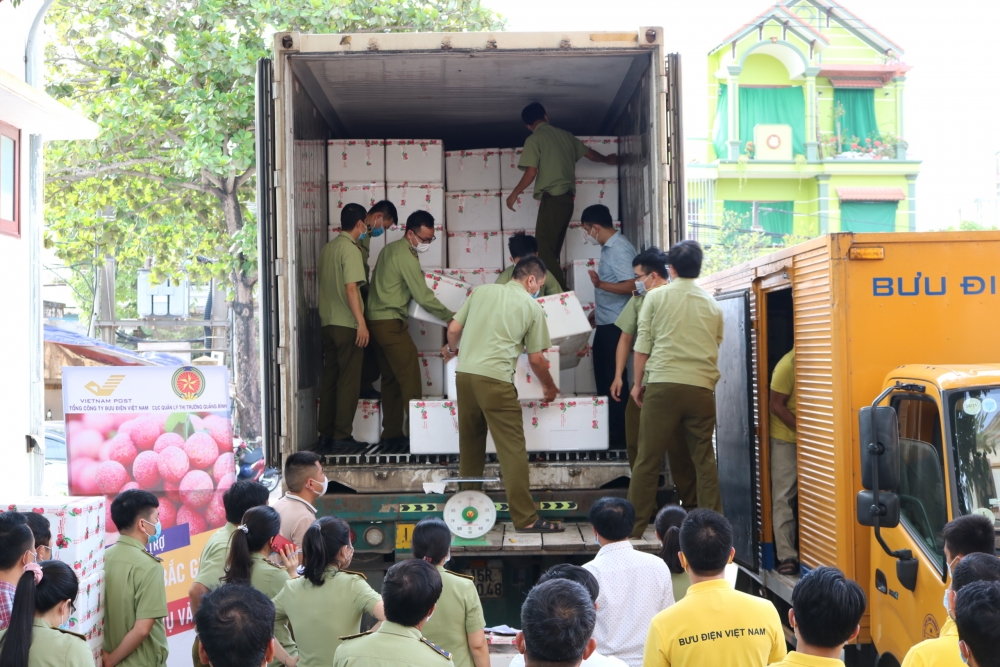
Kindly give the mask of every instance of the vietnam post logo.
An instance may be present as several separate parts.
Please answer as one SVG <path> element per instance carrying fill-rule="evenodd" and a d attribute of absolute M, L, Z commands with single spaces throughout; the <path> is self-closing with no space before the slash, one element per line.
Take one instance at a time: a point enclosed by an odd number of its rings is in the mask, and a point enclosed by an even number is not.
<path fill-rule="evenodd" d="M 873 277 L 872 282 L 872 294 L 876 297 L 887 297 L 900 296 L 904 297 L 925 296 L 945 296 L 948 292 L 948 280 L 945 276 L 937 277 L 924 276 L 921 272 L 917 272 L 915 278 L 893 277 Z M 963 296 L 990 295 L 997 295 L 997 276 L 970 276 L 963 276 L 958 286 Z M 953 293 L 957 294 L 954 283 L 952 283 Z"/>
<path fill-rule="evenodd" d="M 125 378 L 125 375 L 120 374 L 116 375 L 111 375 L 101 386 L 93 380 L 84 385 L 84 388 L 96 396 L 101 397 L 111 396 Z"/>
<path fill-rule="evenodd" d="M 180 367 L 173 375 L 171 379 L 171 387 L 175 394 L 181 399 L 190 401 L 196 399 L 202 395 L 205 389 L 205 378 L 201 371 L 194 367 L 187 366 L 185 367 Z"/>

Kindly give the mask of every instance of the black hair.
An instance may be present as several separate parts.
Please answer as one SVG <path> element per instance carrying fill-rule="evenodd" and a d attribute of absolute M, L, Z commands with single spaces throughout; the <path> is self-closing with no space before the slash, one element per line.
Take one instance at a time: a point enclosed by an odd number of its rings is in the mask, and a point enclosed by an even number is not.
<path fill-rule="evenodd" d="M 524 637 L 526 658 L 530 658 L 533 665 L 542 662 L 551 665 L 579 665 L 594 630 L 596 619 L 596 610 L 589 594 L 583 586 L 573 581 L 556 579 L 535 586 L 529 593 L 521 609 L 521 626 Z"/>
<path fill-rule="evenodd" d="M 342 519 L 332 516 L 324 516 L 313 522 L 304 535 L 302 548 L 303 554 L 304 575 L 314 586 L 322 586 L 324 582 L 324 574 L 327 567 L 333 565 L 340 567 L 338 557 L 342 548 L 351 545 L 351 531 L 349 525 Z"/>
<path fill-rule="evenodd" d="M 394 204 L 388 200 L 382 200 L 375 203 L 368 211 L 368 216 L 381 213 L 384 219 L 388 221 L 390 224 L 395 224 L 398 220 L 397 210 Z"/>
<path fill-rule="evenodd" d="M 534 276 L 539 281 L 546 279 L 546 267 L 543 261 L 536 256 L 522 257 L 516 264 L 512 273 L 513 280 L 521 280 L 525 279 L 529 276 Z"/>
<path fill-rule="evenodd" d="M 440 597 L 442 589 L 442 581 L 440 575 L 433 565 L 423 560 L 411 559 L 394 564 L 386 573 L 381 588 L 386 620 L 408 627 L 414 627 L 427 617 Z"/>
<path fill-rule="evenodd" d="M 549 568 L 538 580 L 537 584 L 541 584 L 547 581 L 558 580 L 564 580 L 573 581 L 584 587 L 587 591 L 593 603 L 596 604 L 600 591 L 599 583 L 596 577 L 588 570 L 580 566 L 567 563 L 560 563 Z"/>
<path fill-rule="evenodd" d="M 963 587 L 976 581 L 1000 581 L 1000 558 L 991 555 L 980 553 L 973 553 L 964 557 L 952 570 L 951 589 L 958 593 Z"/>
<path fill-rule="evenodd" d="M 0 667 L 23 667 L 29 664 L 28 658 L 32 640 L 33 623 L 36 613 L 44 614 L 66 600 L 72 601 L 76 599 L 79 587 L 78 579 L 71 566 L 61 561 L 49 560 L 40 564 L 43 576 L 36 585 L 34 572 L 26 571 L 21 575 L 17 585 L 9 622 L 0 650 Z"/>
<path fill-rule="evenodd" d="M 536 238 L 523 232 L 512 234 L 508 242 L 509 255 L 516 261 L 527 256 L 535 256 L 538 252 L 538 246 Z"/>
<path fill-rule="evenodd" d="M 34 537 L 29 527 L 25 516 L 17 512 L 1 512 L 0 517 L 0 570 L 7 571 L 18 565 L 19 561 L 26 551 L 32 551 L 34 543 Z"/>
<path fill-rule="evenodd" d="M 446 558 L 450 549 L 452 537 L 451 532 L 447 525 L 442 519 L 435 517 L 427 517 L 418 522 L 414 528 L 412 535 L 412 550 L 414 558 L 421 559 L 428 559 L 433 564 L 438 564 Z"/>
<path fill-rule="evenodd" d="M 1000 582 L 974 582 L 965 587 L 958 593 L 955 608 L 955 620 L 960 641 L 964 641 L 979 667 L 1000 667 L 1000 652 L 996 651 L 1000 643 Z"/>
<path fill-rule="evenodd" d="M 409 215 L 406 222 L 406 231 L 412 231 L 416 233 L 420 228 L 429 228 L 433 230 L 435 222 L 433 215 L 429 212 L 425 210 L 417 210 Z"/>
<path fill-rule="evenodd" d="M 680 574 L 685 571 L 679 559 L 680 543 L 679 539 L 680 527 L 687 515 L 686 510 L 678 505 L 666 505 L 657 514 L 654 523 L 655 532 L 659 535 L 662 542 L 660 557 L 667 565 L 673 574 Z"/>
<path fill-rule="evenodd" d="M 669 275 L 667 268 L 668 258 L 667 254 L 662 252 L 659 248 L 652 246 L 637 255 L 632 262 L 632 267 L 640 267 L 647 273 L 657 273 L 662 279 L 667 279 Z"/>
<path fill-rule="evenodd" d="M 620 541 L 628 538 L 634 528 L 635 520 L 635 507 L 625 498 L 606 497 L 598 500 L 593 504 L 588 514 L 588 520 L 598 535 L 608 541 Z"/>
<path fill-rule="evenodd" d="M 249 480 L 239 480 L 224 492 L 222 499 L 227 522 L 236 525 L 242 522 L 244 515 L 250 508 L 268 504 L 269 493 L 266 487 L 261 483 Z"/>
<path fill-rule="evenodd" d="M 944 543 L 953 558 L 957 556 L 964 556 L 974 553 L 983 553 L 992 555 L 996 554 L 996 539 L 993 519 L 979 514 L 969 514 L 957 518 L 947 523 L 942 530 Z"/>
<path fill-rule="evenodd" d="M 365 220 L 368 213 L 364 207 L 356 203 L 350 203 L 345 205 L 341 211 L 340 218 L 342 230 L 349 232 L 354 230 L 358 224 Z"/>
<path fill-rule="evenodd" d="M 703 252 L 699 242 L 692 240 L 683 240 L 672 246 L 668 254 L 667 263 L 673 267 L 679 277 L 693 279 L 700 275 L 703 257 Z"/>
<path fill-rule="evenodd" d="M 307 479 L 309 479 L 314 471 L 316 464 L 320 462 L 320 457 L 315 453 L 311 451 L 298 451 L 288 456 L 285 463 L 284 474 L 285 484 L 290 491 L 297 493 L 303 489 Z"/>
<path fill-rule="evenodd" d="M 133 529 L 140 518 L 144 518 L 159 507 L 159 501 L 152 493 L 139 489 L 129 489 L 118 494 L 111 504 L 111 518 L 119 532 Z"/>
<path fill-rule="evenodd" d="M 26 522 L 34 537 L 34 546 L 36 549 L 41 546 L 49 546 L 52 538 L 49 520 L 40 513 L 34 512 L 24 512 L 23 514 L 26 520 Z"/>
<path fill-rule="evenodd" d="M 546 111 L 544 107 L 539 102 L 534 102 L 523 108 L 521 115 L 522 122 L 526 125 L 531 126 L 536 122 L 545 119 Z"/>
<path fill-rule="evenodd" d="M 227 583 L 250 584 L 253 563 L 252 554 L 260 552 L 280 532 L 281 518 L 276 510 L 266 505 L 261 505 L 247 510 L 242 519 L 242 524 L 235 530 L 230 538 L 230 547 L 226 561 L 225 574 L 222 580 Z"/>
<path fill-rule="evenodd" d="M 804 575 L 792 590 L 791 601 L 799 634 L 805 643 L 822 648 L 836 648 L 846 643 L 857 628 L 866 607 L 866 597 L 861 586 L 848 578 L 837 568 L 822 566 L 814 569 Z"/>
<path fill-rule="evenodd" d="M 245 585 L 229 583 L 221 586 L 203 597 L 194 618 L 197 634 L 212 667 L 245 667 L 249 665 L 259 665 L 263 662 L 274 631 L 275 607 L 264 593 Z"/>
<path fill-rule="evenodd" d="M 594 224 L 605 228 L 614 229 L 612 216 L 608 207 L 601 204 L 588 206 L 582 213 L 581 218 L 581 223 L 586 224 Z"/>
<path fill-rule="evenodd" d="M 705 508 L 697 508 L 688 513 L 680 529 L 679 541 L 681 549 L 693 573 L 699 576 L 716 576 L 722 573 L 729 561 L 733 540 L 731 524 L 723 515 Z"/>

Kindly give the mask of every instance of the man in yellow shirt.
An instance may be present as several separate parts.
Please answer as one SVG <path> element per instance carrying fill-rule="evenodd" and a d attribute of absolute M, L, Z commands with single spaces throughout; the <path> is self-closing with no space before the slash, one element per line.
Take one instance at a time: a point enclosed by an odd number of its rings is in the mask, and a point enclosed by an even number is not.
<path fill-rule="evenodd" d="M 866 608 L 866 599 L 863 589 L 855 582 L 846 578 L 840 570 L 832 567 L 820 567 L 803 576 L 792 592 L 792 608 L 787 615 L 796 637 L 796 648 L 778 663 L 772 663 L 772 667 L 845 667 L 840 658 L 845 644 L 856 638 L 860 631 L 860 620 Z"/>
<path fill-rule="evenodd" d="M 959 640 L 959 648 L 964 663 L 974 667 L 996 667 L 999 663 L 997 649 L 1000 644 L 1000 582 L 975 582 L 963 590 L 956 600 L 955 611 Z"/>
<path fill-rule="evenodd" d="M 795 362 L 795 352 L 794 348 L 782 357 L 774 369 L 770 385 L 769 412 L 770 438 L 772 517 L 775 547 L 779 573 L 789 575 L 798 574 L 797 526 L 793 507 L 797 496 L 796 431 Z"/>
<path fill-rule="evenodd" d="M 656 615 L 651 622 L 644 650 L 643 667 L 702 667 L 710 665 L 724 665 L 728 667 L 761 667 L 784 659 L 786 652 L 784 635 L 777 610 L 770 601 L 736 591 L 725 579 L 725 569 L 736 553 L 732 545 L 732 529 L 728 520 L 720 514 L 711 510 L 699 508 L 690 512 L 680 528 L 680 560 L 690 578 L 691 584 L 684 598 Z"/>
<path fill-rule="evenodd" d="M 955 622 L 956 602 L 959 592 L 967 585 L 977 581 L 1000 581 L 1000 560 L 996 556 L 979 553 L 973 553 L 964 557 L 952 570 L 952 580 L 950 589 L 945 594 L 944 603 L 947 619 L 943 625 L 937 638 L 926 640 L 912 647 L 907 653 L 901 667 L 965 667 L 959 648 L 959 633 Z"/>

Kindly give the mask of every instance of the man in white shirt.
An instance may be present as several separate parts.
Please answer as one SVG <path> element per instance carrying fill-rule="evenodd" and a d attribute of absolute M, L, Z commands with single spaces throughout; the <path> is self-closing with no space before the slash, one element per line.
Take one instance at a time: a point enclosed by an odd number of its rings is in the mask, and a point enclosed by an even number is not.
<path fill-rule="evenodd" d="M 656 556 L 634 550 L 628 539 L 635 522 L 635 508 L 626 499 L 609 497 L 594 502 L 588 516 L 601 548 L 594 560 L 583 566 L 598 579 L 600 591 L 597 601 L 597 619 L 593 636 L 597 643 L 597 649 L 602 655 L 618 657 L 631 667 L 641 667 L 649 624 L 654 616 L 674 603 L 671 573 L 664 561 Z"/>
<path fill-rule="evenodd" d="M 328 481 L 323 471 L 319 456 L 312 451 L 300 451 L 292 454 L 286 459 L 284 477 L 287 493 L 273 504 L 281 519 L 280 535 L 301 548 L 305 532 L 315 520 L 317 509 L 315 505 L 317 499 L 326 493 Z"/>

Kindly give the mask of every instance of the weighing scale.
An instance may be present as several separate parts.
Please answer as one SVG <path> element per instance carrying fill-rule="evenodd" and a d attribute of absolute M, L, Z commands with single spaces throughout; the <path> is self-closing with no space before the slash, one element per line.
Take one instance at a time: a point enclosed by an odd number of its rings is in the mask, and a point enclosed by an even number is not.
<path fill-rule="evenodd" d="M 493 500 L 480 491 L 467 490 L 458 492 L 446 502 L 443 513 L 443 518 L 453 535 L 452 545 L 457 546 L 489 546 L 490 542 L 485 537 L 494 526 L 497 518 L 496 506 Z M 500 480 L 493 478 L 448 479 L 449 482 L 495 482 Z"/>

